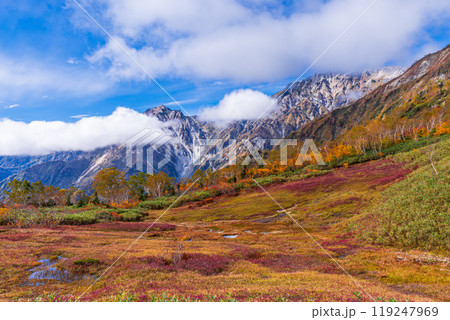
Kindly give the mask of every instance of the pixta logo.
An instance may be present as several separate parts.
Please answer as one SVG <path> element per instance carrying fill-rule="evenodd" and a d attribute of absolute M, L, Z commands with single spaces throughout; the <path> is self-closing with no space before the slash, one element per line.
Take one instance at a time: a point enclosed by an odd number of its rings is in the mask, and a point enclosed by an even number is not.
<path fill-rule="evenodd" d="M 170 148 L 167 147 L 174 138 L 159 131 L 157 131 L 146 128 L 128 139 L 126 143 L 126 165 L 131 168 L 135 167 L 136 170 L 150 174 L 160 171 L 162 167 L 170 162 L 173 156 Z M 156 160 L 156 155 L 159 155 L 157 162 Z"/>
<path fill-rule="evenodd" d="M 200 139 L 194 141 L 193 154 L 193 164 L 198 166 L 206 162 L 220 162 L 223 164 L 234 165 L 238 164 L 243 165 L 248 165 L 253 159 L 258 165 L 263 166 L 267 165 L 260 153 L 264 148 L 263 146 L 269 145 L 271 149 L 278 147 L 280 150 L 280 157 L 279 161 L 281 165 L 288 165 L 288 146 L 295 147 L 299 144 L 296 139 L 255 139 L 252 141 L 245 139 L 241 140 L 231 139 L 225 141 L 221 139 Z M 299 166 L 306 162 L 310 162 L 314 161 L 319 165 L 326 165 L 316 145 L 312 139 L 306 139 L 304 142 L 294 164 Z M 238 155 L 247 155 L 241 163 L 237 163 L 238 159 Z"/>
<path fill-rule="evenodd" d="M 220 167 L 226 165 L 247 165 L 254 161 L 261 166 L 267 165 L 262 155 L 262 150 L 279 148 L 279 163 L 282 165 L 288 165 L 288 147 L 299 147 L 299 141 L 295 139 L 257 139 L 252 140 L 244 139 L 240 140 L 234 139 L 194 139 L 191 150 L 186 151 L 192 155 L 192 163 L 185 163 L 186 166 L 201 167 L 208 165 L 212 167 Z M 179 142 L 177 138 L 172 137 L 160 131 L 153 130 L 146 128 L 127 140 L 126 145 L 126 165 L 137 170 L 151 174 L 158 172 L 167 164 L 177 162 L 174 146 Z M 313 140 L 311 139 L 306 139 L 301 147 L 295 160 L 295 165 L 299 166 L 306 162 L 311 162 L 315 161 L 318 165 L 325 165 L 323 158 Z"/>

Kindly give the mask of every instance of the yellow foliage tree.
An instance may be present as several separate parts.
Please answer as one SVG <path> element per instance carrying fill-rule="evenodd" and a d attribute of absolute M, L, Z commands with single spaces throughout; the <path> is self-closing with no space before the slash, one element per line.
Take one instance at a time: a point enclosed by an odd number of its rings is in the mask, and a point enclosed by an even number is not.
<path fill-rule="evenodd" d="M 113 167 L 105 169 L 98 172 L 94 178 L 93 184 L 93 188 L 97 193 L 100 197 L 109 202 L 120 203 L 127 200 L 129 195 L 129 191 L 126 179 L 125 180 L 124 172 L 120 171 Z"/>
<path fill-rule="evenodd" d="M 337 159 L 355 154 L 355 150 L 354 149 L 351 145 L 342 144 L 338 144 L 328 149 L 328 152 L 325 158 L 326 163 L 327 162 L 331 162 Z"/>
<path fill-rule="evenodd" d="M 450 124 L 446 122 L 442 122 L 436 126 L 436 130 L 434 134 L 434 135 L 438 136 L 446 134 L 450 134 Z"/>
<path fill-rule="evenodd" d="M 174 178 L 170 178 L 167 174 L 161 171 L 158 174 L 149 176 L 147 180 L 146 185 L 151 194 L 156 197 L 160 197 L 173 186 L 175 180 Z"/>

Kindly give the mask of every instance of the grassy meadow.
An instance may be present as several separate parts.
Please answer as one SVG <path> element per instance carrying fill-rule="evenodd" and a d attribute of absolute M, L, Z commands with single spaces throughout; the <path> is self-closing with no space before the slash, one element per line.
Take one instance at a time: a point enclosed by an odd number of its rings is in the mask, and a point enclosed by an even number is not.
<path fill-rule="evenodd" d="M 0 301 L 101 301 L 373 301 L 450 301 L 449 159 L 450 139 L 441 139 L 437 143 L 366 162 L 332 167 L 315 174 L 296 173 L 279 180 L 264 182 L 264 188 L 286 210 L 287 214 L 259 188 L 252 183 L 225 194 L 203 191 L 191 194 L 168 210 L 174 199 L 168 197 L 140 203 L 126 209 L 96 206 L 51 208 L 21 208 L 0 211 Z M 41 259 L 51 260 L 54 273 L 67 275 L 63 281 L 29 279 L 32 268 L 39 268 Z M 141 234 L 142 236 L 104 275 L 100 277 Z M 310 235 L 306 234 L 289 216 L 297 221 Z M 434 149 L 432 163 L 429 159 L 430 147 Z M 159 218 L 146 234 L 142 233 Z"/>

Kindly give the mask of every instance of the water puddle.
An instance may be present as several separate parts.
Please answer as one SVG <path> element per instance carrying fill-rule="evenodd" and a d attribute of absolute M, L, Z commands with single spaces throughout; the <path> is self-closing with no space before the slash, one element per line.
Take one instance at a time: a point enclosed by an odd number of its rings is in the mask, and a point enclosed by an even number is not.
<path fill-rule="evenodd" d="M 223 235 L 224 238 L 229 239 L 233 239 L 238 237 L 238 235 Z"/>
<path fill-rule="evenodd" d="M 54 266 L 62 260 L 65 260 L 65 258 L 58 256 L 58 259 L 42 259 L 37 261 L 42 264 L 34 268 L 27 270 L 32 272 L 27 281 L 22 285 L 35 286 L 40 286 L 46 284 L 46 282 L 41 280 L 55 280 L 61 282 L 70 282 L 82 279 L 86 276 L 77 276 L 66 270 L 60 270 Z"/>

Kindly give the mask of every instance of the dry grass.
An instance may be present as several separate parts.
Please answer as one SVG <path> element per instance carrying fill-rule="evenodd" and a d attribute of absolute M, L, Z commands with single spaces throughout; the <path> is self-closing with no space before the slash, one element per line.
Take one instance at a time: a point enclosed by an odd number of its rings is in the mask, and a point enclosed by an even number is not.
<path fill-rule="evenodd" d="M 286 216 L 279 216 L 278 207 L 260 190 L 248 190 L 235 197 L 219 197 L 213 202 L 194 208 L 188 205 L 171 210 L 101 279 L 83 296 L 82 300 L 109 301 L 233 301 L 370 301 L 369 297 L 301 230 Z M 410 171 L 399 164 L 385 160 L 338 169 L 327 175 L 268 187 L 268 192 L 284 206 L 341 265 L 376 299 L 404 301 L 444 301 L 449 299 L 450 294 L 448 261 L 434 254 L 419 251 L 401 252 L 394 248 L 366 245 L 345 230 L 346 221 L 357 215 L 389 185 L 403 178 Z M 117 258 L 162 211 L 150 211 L 146 221 L 133 223 L 113 222 L 87 226 L 72 226 L 22 229 L 2 227 L 0 231 L 0 301 L 27 300 L 74 300 Z M 71 282 L 46 281 L 45 285 L 35 287 L 22 285 L 30 274 L 29 269 L 38 265 L 37 260 L 57 255 L 67 258 L 56 266 L 78 275 L 88 275 L 84 279 Z M 99 260 L 94 264 L 74 264 L 76 260 L 92 261 L 88 258 Z M 239 235 L 233 239 L 225 239 L 222 235 Z M 181 243 L 181 255 L 175 256 Z M 257 222 L 266 217 L 266 222 Z"/>

